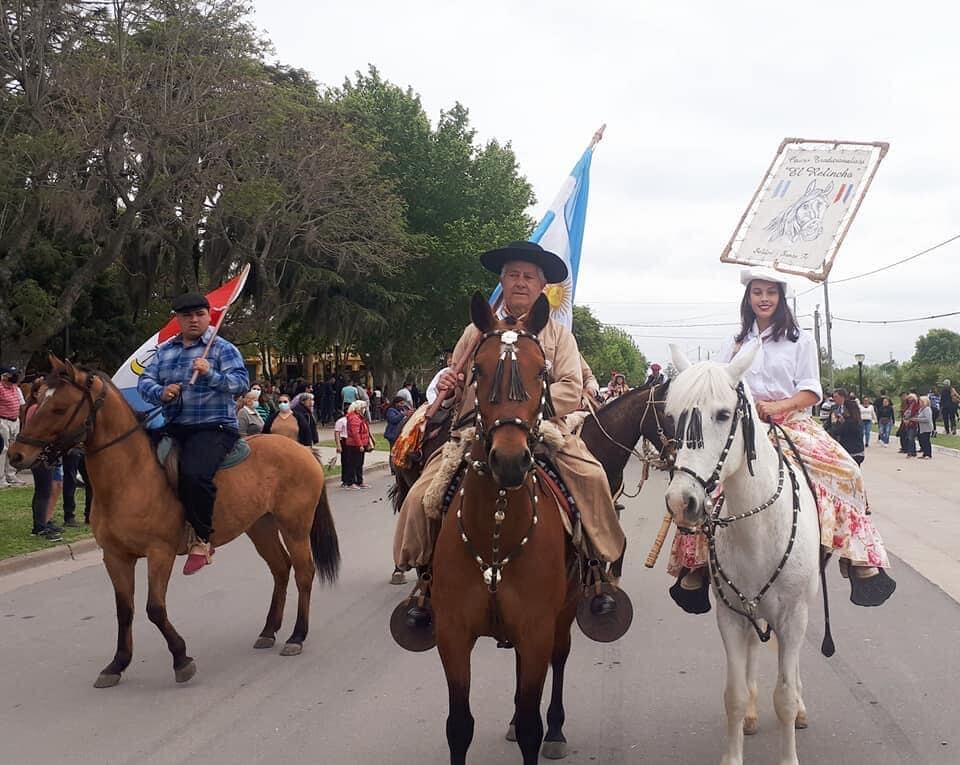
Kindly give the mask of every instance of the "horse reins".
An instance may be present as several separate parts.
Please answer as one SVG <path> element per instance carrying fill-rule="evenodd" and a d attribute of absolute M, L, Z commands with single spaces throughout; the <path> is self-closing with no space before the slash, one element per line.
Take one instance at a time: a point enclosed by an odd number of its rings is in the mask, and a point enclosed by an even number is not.
<path fill-rule="evenodd" d="M 98 413 L 105 403 L 107 392 L 107 383 L 101 379 L 101 389 L 95 399 L 93 393 L 93 386 L 99 377 L 96 373 L 88 373 L 85 385 L 80 385 L 69 377 L 58 376 L 58 383 L 64 382 L 81 391 L 82 397 L 76 404 L 62 432 L 55 439 L 46 441 L 29 437 L 19 434 L 16 441 L 23 444 L 41 448 L 38 459 L 45 464 L 55 461 L 72 448 L 83 443 L 85 439 L 94 429 Z M 133 427 L 108 442 L 93 449 L 86 450 L 86 455 L 90 456 L 100 452 L 124 440 L 141 428 L 144 421 L 148 420 L 158 411 L 162 409 L 162 405 L 146 411 L 142 420 L 138 419 Z M 67 430 L 76 418 L 84 404 L 88 404 L 89 410 L 83 425 L 73 431 Z"/>

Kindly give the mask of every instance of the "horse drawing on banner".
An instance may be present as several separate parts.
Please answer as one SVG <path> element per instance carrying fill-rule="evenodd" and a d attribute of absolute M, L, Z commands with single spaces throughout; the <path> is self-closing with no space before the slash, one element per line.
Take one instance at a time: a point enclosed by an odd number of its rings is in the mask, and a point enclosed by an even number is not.
<path fill-rule="evenodd" d="M 818 239 L 823 231 L 823 218 L 830 203 L 828 198 L 833 189 L 832 181 L 822 188 L 818 188 L 814 179 L 801 196 L 771 220 L 763 230 L 772 232 L 768 241 L 773 242 L 785 238 L 792 244 L 800 241 L 809 242 Z"/>

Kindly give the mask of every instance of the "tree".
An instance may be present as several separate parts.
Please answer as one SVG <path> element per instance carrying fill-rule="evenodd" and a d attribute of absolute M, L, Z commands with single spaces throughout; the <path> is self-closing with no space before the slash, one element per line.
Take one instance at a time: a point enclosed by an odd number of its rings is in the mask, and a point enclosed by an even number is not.
<path fill-rule="evenodd" d="M 439 348 L 453 345 L 469 320 L 469 301 L 475 290 L 487 295 L 496 284 L 496 277 L 483 269 L 478 262 L 478 253 L 510 240 L 526 239 L 534 224 L 524 211 L 535 201 L 530 185 L 519 173 L 513 149 L 494 141 L 478 146 L 467 109 L 458 103 L 442 113 L 433 128 L 416 93 L 409 87 L 405 89 L 387 82 L 373 66 L 325 95 L 366 131 L 370 142 L 386 155 L 381 168 L 405 203 L 407 228 L 418 257 L 384 284 L 401 297 L 394 304 L 389 326 L 366 334 L 360 344 L 370 352 L 375 373 L 380 377 L 390 370 L 418 370 L 433 364 Z"/>
<path fill-rule="evenodd" d="M 932 329 L 916 340 L 916 350 L 912 359 L 915 364 L 935 365 L 940 364 L 955 364 L 960 362 L 960 334 L 946 329 Z"/>
<path fill-rule="evenodd" d="M 617 327 L 602 324 L 593 315 L 589 307 L 575 305 L 573 309 L 573 333 L 577 340 L 580 351 L 601 383 L 608 379 L 613 370 L 624 375 L 628 384 L 637 385 L 643 382 L 646 377 L 647 362 L 644 356 L 637 348 L 629 334 Z"/>

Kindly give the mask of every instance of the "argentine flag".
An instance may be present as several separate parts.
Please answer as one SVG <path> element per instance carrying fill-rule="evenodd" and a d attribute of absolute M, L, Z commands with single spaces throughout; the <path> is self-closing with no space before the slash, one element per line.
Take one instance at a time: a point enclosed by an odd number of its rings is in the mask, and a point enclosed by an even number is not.
<path fill-rule="evenodd" d="M 570 328 L 572 324 L 572 310 L 581 255 L 589 191 L 589 175 L 593 151 L 603 132 L 602 127 L 594 137 L 592 142 L 563 183 L 553 202 L 529 239 L 563 259 L 568 269 L 568 277 L 563 283 L 547 285 L 544 291 L 550 303 L 552 318 Z M 489 301 L 496 307 L 501 301 L 501 288 L 498 284 Z"/>

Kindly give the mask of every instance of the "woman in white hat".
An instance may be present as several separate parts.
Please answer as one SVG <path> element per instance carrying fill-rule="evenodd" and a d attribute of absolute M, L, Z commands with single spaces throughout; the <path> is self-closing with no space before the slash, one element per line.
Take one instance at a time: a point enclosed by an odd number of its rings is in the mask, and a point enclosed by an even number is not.
<path fill-rule="evenodd" d="M 799 449 L 816 492 L 821 522 L 821 544 L 839 555 L 841 574 L 851 580 L 851 601 L 862 606 L 879 606 L 895 591 L 896 583 L 884 571 L 889 565 L 887 553 L 869 514 L 861 471 L 856 463 L 809 412 L 822 398 L 816 343 L 809 333 L 799 328 L 787 304 L 787 282 L 781 274 L 765 268 L 751 268 L 741 271 L 741 283 L 746 285 L 740 308 L 742 326 L 721 354 L 720 361 L 731 362 L 746 344 L 759 338 L 762 346 L 744 380 L 749 386 L 761 419 L 779 422 Z M 710 610 L 706 572 L 707 552 L 703 535 L 677 535 L 674 540 L 668 572 L 678 580 L 670 589 L 671 596 L 686 611 L 699 614 Z"/>

